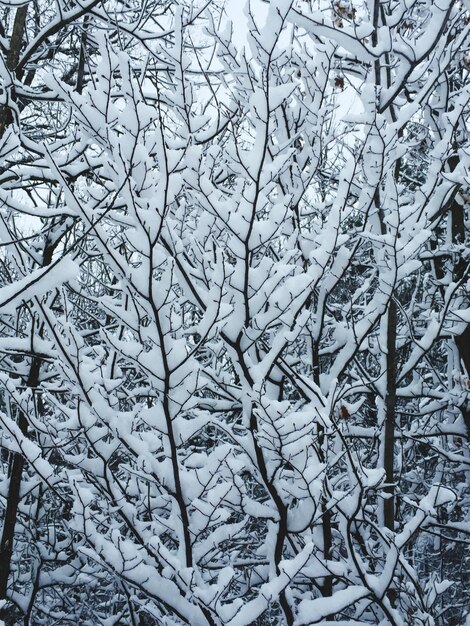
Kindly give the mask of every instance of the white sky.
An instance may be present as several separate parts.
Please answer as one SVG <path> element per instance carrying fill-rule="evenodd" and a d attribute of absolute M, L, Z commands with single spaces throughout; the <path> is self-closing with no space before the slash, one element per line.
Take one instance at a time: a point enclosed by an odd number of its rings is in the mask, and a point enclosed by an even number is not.
<path fill-rule="evenodd" d="M 245 7 L 248 3 L 248 0 L 226 0 L 226 10 L 228 17 L 232 20 L 234 29 L 234 42 L 233 42 L 238 49 L 246 45 L 247 26 L 247 19 L 245 15 Z M 254 14 L 259 17 L 260 26 L 264 24 L 269 5 L 261 0 L 250 0 L 251 8 Z"/>

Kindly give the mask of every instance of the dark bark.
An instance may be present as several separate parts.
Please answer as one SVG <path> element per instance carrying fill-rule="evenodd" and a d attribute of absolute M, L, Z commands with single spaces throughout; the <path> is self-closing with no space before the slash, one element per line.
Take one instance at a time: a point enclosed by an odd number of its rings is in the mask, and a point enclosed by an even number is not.
<path fill-rule="evenodd" d="M 9 482 L 6 506 L 0 542 L 0 600 L 7 598 L 8 582 L 11 570 L 14 542 L 15 529 L 21 498 L 21 482 L 25 461 L 21 453 L 13 453 L 11 457 L 9 472 Z M 41 359 L 33 355 L 27 379 L 25 383 L 27 387 L 34 390 L 39 385 Z M 60 241 L 61 237 L 54 238 L 45 242 L 42 263 L 42 268 L 51 265 L 53 253 Z M 18 427 L 24 436 L 28 436 L 28 418 L 24 412 L 20 410 L 18 418 Z M 31 332 L 35 332 L 32 327 Z"/>
<path fill-rule="evenodd" d="M 0 542 L 0 599 L 6 599 L 9 578 L 13 553 L 14 535 L 20 500 L 21 485 L 22 475 L 25 463 L 23 456 L 20 454 L 14 453 L 11 458 L 9 477 L 10 477 L 3 527 Z M 30 388 L 37 387 L 39 380 L 40 360 L 33 357 L 26 385 Z M 20 411 L 18 421 L 18 425 L 20 430 L 23 435 L 27 435 L 28 429 L 28 419 L 24 412 Z"/>
<path fill-rule="evenodd" d="M 325 561 L 329 560 L 331 556 L 332 540 L 331 514 L 327 506 L 327 499 L 322 495 L 321 505 L 322 515 L 323 557 Z M 318 347 L 317 343 L 312 343 L 312 364 L 313 378 L 316 385 L 320 387 L 320 363 Z M 326 462 L 325 448 L 325 436 L 323 427 L 319 426 L 318 430 L 319 448 L 319 459 L 322 463 Z M 328 597 L 332 595 L 333 587 L 333 576 L 326 576 L 323 583 L 321 590 L 323 596 Z M 334 616 L 327 616 L 326 619 L 329 620 Z"/>
<path fill-rule="evenodd" d="M 391 299 L 388 310 L 387 329 L 387 359 L 385 413 L 384 438 L 384 466 L 387 486 L 383 490 L 389 496 L 384 502 L 384 525 L 392 531 L 394 527 L 395 514 L 394 457 L 395 424 L 396 394 L 396 306 L 395 301 Z"/>
<path fill-rule="evenodd" d="M 6 63 L 7 67 L 10 71 L 14 71 L 18 63 L 23 42 L 25 25 L 28 6 L 26 5 L 18 8 L 16 11 L 10 42 L 9 50 L 6 59 Z M 10 107 L 3 105 L 0 109 L 0 138 L 2 137 L 6 129 L 13 121 L 13 115 Z"/>
<path fill-rule="evenodd" d="M 89 21 L 88 16 L 85 16 L 83 23 L 83 30 L 81 38 L 80 52 L 77 72 L 77 76 L 76 89 L 77 93 L 81 94 L 83 88 L 85 76 L 85 71 L 87 48 L 87 30 Z"/>
<path fill-rule="evenodd" d="M 451 223 L 452 242 L 457 245 L 465 243 L 465 207 L 457 201 L 457 194 L 454 194 L 449 207 Z M 470 374 L 470 326 L 467 326 L 462 334 L 456 337 L 455 341 L 459 354 L 460 359 L 465 369 L 468 377 Z M 467 264 L 459 254 L 453 269 L 453 280 L 457 282 L 463 279 L 467 270 Z M 461 408 L 467 432 L 467 437 L 470 438 L 470 411 L 467 405 Z M 450 171 L 453 172 L 459 163 L 459 157 L 455 155 L 450 158 L 448 162 Z"/>
<path fill-rule="evenodd" d="M 384 429 L 383 440 L 383 462 L 386 480 L 384 491 L 389 497 L 384 500 L 383 513 L 383 521 L 385 526 L 394 531 L 395 513 L 395 505 L 394 446 L 396 422 L 396 334 L 397 310 L 392 289 L 387 311 L 387 335 L 386 346 L 382 346 L 386 353 L 386 376 Z M 388 55 L 384 55 L 384 64 L 379 58 L 375 62 L 375 77 L 376 85 L 379 89 L 384 83 L 389 89 L 391 82 L 391 75 L 388 67 L 389 61 Z M 386 20 L 385 10 L 379 0 L 375 0 L 373 17 L 374 29 L 371 37 L 375 46 L 378 42 L 378 30 Z M 381 231 L 383 235 L 387 234 L 384 211 L 382 206 L 380 188 L 380 183 L 376 190 L 374 201 L 379 217 Z M 394 99 L 392 97 L 382 111 L 387 110 L 391 120 L 396 121 L 396 113 L 392 104 Z M 402 161 L 398 159 L 395 164 L 394 177 L 398 181 Z M 400 137 L 402 131 L 398 131 Z"/>
<path fill-rule="evenodd" d="M 9 472 L 10 480 L 9 484 L 5 514 L 0 544 L 0 599 L 6 599 L 7 589 L 13 551 L 14 533 L 20 498 L 21 480 L 24 464 L 24 458 L 19 454 L 12 454 Z M 6 61 L 8 69 L 13 71 L 17 64 L 22 45 L 27 11 L 27 5 L 17 9 L 10 41 L 10 46 Z M 0 138 L 2 137 L 6 128 L 13 120 L 11 109 L 6 105 L 0 108 Z M 30 368 L 27 385 L 31 387 L 37 386 L 39 373 L 39 360 L 33 358 Z M 27 433 L 28 422 L 25 413 L 19 412 L 18 425 L 23 435 Z"/>

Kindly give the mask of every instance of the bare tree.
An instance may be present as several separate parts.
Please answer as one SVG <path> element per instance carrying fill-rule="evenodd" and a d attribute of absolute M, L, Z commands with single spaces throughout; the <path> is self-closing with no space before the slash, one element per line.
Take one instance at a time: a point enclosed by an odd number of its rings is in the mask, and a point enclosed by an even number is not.
<path fill-rule="evenodd" d="M 1 596 L 9 601 L 3 618 L 15 623 L 250 625 L 364 624 L 463 624 L 464 602 L 464 559 L 454 548 L 468 541 L 467 379 L 463 340 L 469 320 L 464 222 L 469 89 L 464 58 L 469 36 L 468 11 L 458 2 L 307 3 L 277 0 L 264 9 L 247 9 L 246 49 L 234 47 L 233 28 L 218 3 L 83 4 L 45 7 L 46 25 L 37 6 L 26 11 L 14 63 L 4 61 L 9 98 L 2 111 L 2 286 L 0 297 L 3 404 L 0 413 L 4 474 L 0 499 L 3 515 Z M 13 51 L 16 17 L 9 37 Z"/>

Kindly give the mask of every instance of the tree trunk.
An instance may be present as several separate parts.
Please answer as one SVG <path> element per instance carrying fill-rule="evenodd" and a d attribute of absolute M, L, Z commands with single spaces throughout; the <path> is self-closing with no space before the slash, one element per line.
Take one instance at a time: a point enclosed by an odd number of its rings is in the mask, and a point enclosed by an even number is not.
<path fill-rule="evenodd" d="M 10 42 L 9 50 L 6 59 L 7 70 L 13 71 L 17 65 L 23 41 L 28 5 L 17 8 Z M 13 121 L 13 117 L 11 109 L 7 105 L 3 105 L 0 109 L 0 138 L 2 137 L 8 125 L 10 125 Z"/>

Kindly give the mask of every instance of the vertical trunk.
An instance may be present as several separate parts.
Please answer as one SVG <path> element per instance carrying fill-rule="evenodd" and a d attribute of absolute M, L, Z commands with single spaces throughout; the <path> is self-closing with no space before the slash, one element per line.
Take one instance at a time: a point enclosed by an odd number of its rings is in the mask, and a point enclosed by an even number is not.
<path fill-rule="evenodd" d="M 89 21 L 88 16 L 85 16 L 83 22 L 83 30 L 81 38 L 80 50 L 77 74 L 76 91 L 81 95 L 85 78 L 85 71 L 87 48 L 87 32 Z"/>
<path fill-rule="evenodd" d="M 389 497 L 384 500 L 384 525 L 392 531 L 394 527 L 395 514 L 394 457 L 395 421 L 396 397 L 396 303 L 392 298 L 389 305 L 387 320 L 386 388 L 385 409 L 384 442 L 383 456 L 384 460 L 384 466 L 387 485 L 384 490 Z"/>
<path fill-rule="evenodd" d="M 470 378 L 470 325 L 467 326 L 461 335 L 455 337 L 455 343 L 457 347 L 459 357 L 467 374 L 467 377 Z M 465 424 L 467 433 L 467 437 L 470 441 L 470 409 L 466 406 L 460 406 Z M 460 266 L 464 264 L 461 260 L 454 269 L 454 280 L 461 280 L 463 273 L 463 268 Z M 460 220 L 460 216 L 463 216 L 464 208 L 458 205 L 460 215 L 458 219 Z M 452 230 L 454 235 L 454 211 L 452 211 Z M 462 218 L 461 222 L 462 226 L 462 231 L 457 232 L 464 232 L 464 224 Z M 455 200 L 453 204 L 457 204 Z M 459 240 L 463 242 L 463 238 Z"/>
<path fill-rule="evenodd" d="M 457 194 L 452 197 L 449 208 L 451 223 L 451 238 L 453 244 L 465 244 L 465 207 L 457 201 Z M 462 334 L 455 338 L 455 343 L 457 347 L 460 358 L 469 378 L 470 376 L 470 324 Z M 460 256 L 453 269 L 453 273 L 452 280 L 457 282 L 461 280 L 465 275 L 467 264 Z M 470 410 L 464 406 L 461 408 L 467 431 L 467 437 L 470 438 Z M 459 163 L 459 156 L 452 156 L 448 162 L 450 172 L 453 172 Z"/>
<path fill-rule="evenodd" d="M 322 517 L 323 557 L 325 561 L 330 559 L 331 555 L 332 541 L 331 516 L 330 512 L 327 507 L 327 502 L 325 497 L 323 496 L 321 501 Z M 313 378 L 316 385 L 320 387 L 320 367 L 318 349 L 318 345 L 312 341 L 311 351 L 312 349 L 312 362 Z M 319 458 L 322 463 L 326 461 L 325 440 L 324 429 L 319 426 L 318 432 Z M 321 590 L 324 597 L 328 597 L 332 595 L 332 576 L 326 576 Z M 328 621 L 331 616 L 327 616 Z"/>
<path fill-rule="evenodd" d="M 9 473 L 10 480 L 9 484 L 5 514 L 0 542 L 0 600 L 6 598 L 13 548 L 14 532 L 20 498 L 21 481 L 24 464 L 24 458 L 19 454 L 13 454 L 11 458 Z M 17 64 L 22 44 L 27 12 L 27 5 L 17 8 L 15 16 L 6 63 L 8 69 L 13 71 Z M 0 139 L 3 135 L 6 128 L 13 120 L 10 108 L 5 105 L 0 108 Z M 37 385 L 39 372 L 39 362 L 33 358 L 28 378 L 27 385 L 33 387 Z M 20 412 L 18 422 L 19 428 L 24 435 L 27 431 L 27 418 L 24 413 Z"/>
<path fill-rule="evenodd" d="M 21 454 L 14 453 L 11 458 L 9 477 L 10 479 L 4 520 L 2 532 L 0 540 L 0 600 L 6 599 L 13 549 L 15 528 L 21 496 L 21 483 L 24 464 L 24 460 Z M 37 387 L 39 380 L 40 363 L 38 359 L 33 357 L 26 385 L 30 388 Z M 18 422 L 19 429 L 23 435 L 27 435 L 28 425 L 28 421 L 26 415 L 20 411 Z"/>
<path fill-rule="evenodd" d="M 386 527 L 393 531 L 395 519 L 394 454 L 396 399 L 396 336 L 397 310 L 392 291 L 386 314 L 386 346 L 382 346 L 386 353 L 385 358 L 385 377 L 386 375 L 384 428 L 383 437 L 383 461 L 387 486 L 383 489 L 388 496 L 384 501 L 383 510 L 383 522 Z M 384 84 L 388 87 L 391 81 L 389 66 L 390 60 L 385 54 L 385 67 L 378 58 L 375 62 L 375 79 L 378 90 Z M 374 29 L 372 37 L 375 46 L 378 42 L 378 29 L 386 20 L 385 9 L 379 0 L 374 1 Z M 375 204 L 379 217 L 381 233 L 387 235 L 387 227 L 385 223 L 383 208 L 381 204 L 380 182 L 375 192 Z M 398 180 L 401 164 L 400 160 L 396 161 L 394 173 L 395 179 L 398 183 Z M 389 110 L 390 117 L 395 121 L 395 114 L 393 104 Z"/>
<path fill-rule="evenodd" d="M 16 12 L 11 36 L 9 49 L 6 59 L 6 65 L 9 70 L 13 71 L 18 63 L 23 40 L 28 6 L 26 5 L 18 8 Z M 11 109 L 7 105 L 3 105 L 0 109 L 0 138 L 2 137 L 7 126 L 11 124 L 13 120 Z"/>
<path fill-rule="evenodd" d="M 386 335 L 386 344 L 380 347 L 385 351 L 384 368 L 385 380 L 384 403 L 385 407 L 382 444 L 383 466 L 385 472 L 386 486 L 383 491 L 389 496 L 384 500 L 383 509 L 383 522 L 386 527 L 393 531 L 395 518 L 395 498 L 394 447 L 396 423 L 396 370 L 397 308 L 392 291 L 388 307 L 385 313 Z M 376 191 L 375 204 L 379 217 L 381 233 L 385 235 L 387 230 L 382 209 L 379 190 Z M 398 163 L 395 174 L 398 179 Z"/>
<path fill-rule="evenodd" d="M 11 571 L 11 564 L 13 553 L 15 528 L 21 497 L 21 482 L 25 462 L 21 454 L 14 453 L 11 457 L 9 472 L 9 483 L 5 513 L 0 540 L 0 601 L 7 598 L 8 582 Z M 35 389 L 39 383 L 41 361 L 33 355 L 27 379 L 25 383 L 28 388 Z M 60 241 L 60 237 L 53 241 L 46 242 L 43 253 L 42 266 L 47 267 L 51 263 L 54 250 Z M 28 432 L 28 420 L 24 412 L 19 411 L 18 425 L 22 434 L 26 436 Z M 34 320 L 31 324 L 31 332 L 34 333 Z"/>

